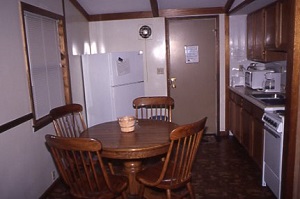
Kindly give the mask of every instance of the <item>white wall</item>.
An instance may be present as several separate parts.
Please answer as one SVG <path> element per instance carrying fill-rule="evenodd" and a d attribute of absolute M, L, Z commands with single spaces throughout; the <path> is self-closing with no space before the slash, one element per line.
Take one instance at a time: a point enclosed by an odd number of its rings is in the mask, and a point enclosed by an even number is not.
<path fill-rule="evenodd" d="M 88 22 L 78 11 L 69 1 L 65 1 L 65 9 L 66 25 L 67 41 L 69 57 L 70 74 L 71 78 L 72 99 L 73 103 L 77 103 L 84 106 L 85 101 L 84 100 L 84 95 L 82 75 L 81 60 L 80 55 L 84 54 L 90 51 L 89 46 L 89 27 Z M 85 114 L 82 115 L 85 116 Z"/>
<path fill-rule="evenodd" d="M 151 18 L 149 19 L 119 20 L 114 21 L 94 22 L 90 22 L 90 33 L 91 49 L 92 53 L 99 53 L 119 51 L 138 50 L 143 50 L 144 52 L 146 88 L 145 93 L 148 95 L 167 95 L 166 55 L 165 30 L 165 18 Z M 224 132 L 225 128 L 225 69 L 225 47 L 224 43 L 225 39 L 224 28 L 224 15 L 220 15 L 220 57 L 220 130 Z M 153 36 L 149 39 L 141 39 L 138 34 L 138 30 L 143 25 L 151 25 L 153 32 Z M 157 75 L 157 68 L 163 68 L 166 73 L 163 75 Z"/>
<path fill-rule="evenodd" d="M 165 33 L 165 18 L 148 18 L 146 19 L 120 20 L 111 21 L 95 22 L 90 22 L 90 33 L 91 49 L 92 53 L 118 52 L 121 51 L 138 51 L 142 50 L 144 53 L 144 63 L 145 91 L 145 95 L 152 96 L 163 95 L 167 95 L 167 87 L 166 64 L 166 56 Z M 152 29 L 152 36 L 148 39 L 144 39 L 139 36 L 139 28 L 143 25 L 149 25 Z M 157 74 L 157 68 L 163 68 L 165 74 Z"/>
<path fill-rule="evenodd" d="M 54 130 L 51 124 L 37 132 L 33 132 L 32 121 L 28 121 L 18 126 L 0 134 L 0 155 L 1 159 L 0 172 L 0 198 L 11 199 L 19 198 L 26 199 L 38 198 L 52 184 L 51 171 L 55 169 L 52 158 L 45 146 L 44 136 L 47 134 L 54 134 Z M 21 25 L 19 7 L 19 0 L 2 0 L 0 10 L 0 24 L 1 28 L 0 41 L 1 45 L 0 62 L 0 90 L 1 94 L 0 103 L 0 109 L 3 110 L 0 116 L 0 125 L 31 113 L 30 100 L 27 80 L 23 42 L 21 31 Z M 148 83 L 147 90 L 147 95 L 166 95 L 167 88 L 166 79 L 166 70 L 164 75 L 157 75 L 156 71 L 158 67 L 166 69 L 165 45 L 165 26 L 163 18 L 156 18 L 152 19 L 145 19 L 104 22 L 95 22 L 99 30 L 103 33 L 99 39 L 91 33 L 91 42 L 97 41 L 98 49 L 102 49 L 99 44 L 103 44 L 106 51 L 143 50 L 146 58 Z M 71 71 L 71 78 L 73 98 L 74 102 L 83 104 L 83 98 L 81 74 L 78 54 L 84 53 L 88 51 L 85 47 L 85 43 L 88 42 L 88 26 L 86 21 L 70 3 L 66 0 L 66 12 L 68 47 Z M 25 2 L 58 14 L 63 14 L 62 0 L 26 0 Z M 140 26 L 145 24 L 152 26 L 153 32 L 152 40 L 144 40 L 139 38 L 137 33 Z M 221 61 L 220 72 L 223 73 L 224 67 L 222 60 L 223 55 L 221 55 Z"/>
<path fill-rule="evenodd" d="M 230 22 L 229 20 L 230 25 L 229 29 L 230 35 L 230 46 L 229 44 L 230 50 L 230 78 L 235 77 L 239 75 L 239 65 L 244 65 L 242 66 L 246 69 L 250 62 L 247 58 L 247 19 L 247 15 L 234 15 L 229 17 Z"/>
<path fill-rule="evenodd" d="M 39 198 L 52 183 L 50 171 L 55 170 L 54 162 L 45 146 L 45 140 L 44 136 L 47 134 L 54 134 L 54 130 L 52 124 L 34 133 L 31 120 L 0 134 L 0 155 L 1 159 L 0 170 L 0 198 L 7 199 L 14 199 L 18 198 L 27 199 Z M 30 100 L 27 80 L 23 42 L 21 30 L 21 14 L 19 8 L 20 0 L 2 0 L 0 10 L 0 24 L 1 28 L 0 41 L 1 45 L 0 60 L 0 91 L 1 95 L 0 102 L 0 109 L 2 110 L 0 116 L 0 125 L 31 113 Z M 84 26 L 81 19 L 76 18 L 77 12 L 71 8 L 66 8 L 70 17 L 73 18 L 67 21 L 73 26 L 68 30 L 71 31 L 69 44 L 73 44 L 72 40 L 78 40 L 79 51 L 81 51 L 82 35 L 89 35 L 80 28 Z M 26 0 L 25 2 L 61 15 L 63 14 L 62 0 Z M 80 21 L 82 25 L 76 26 L 76 21 Z M 79 33 L 78 37 L 73 36 Z"/>

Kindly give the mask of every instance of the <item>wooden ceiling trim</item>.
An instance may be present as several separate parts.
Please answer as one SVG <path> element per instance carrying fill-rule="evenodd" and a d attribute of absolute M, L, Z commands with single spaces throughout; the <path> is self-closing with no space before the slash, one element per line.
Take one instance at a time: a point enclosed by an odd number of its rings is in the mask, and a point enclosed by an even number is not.
<path fill-rule="evenodd" d="M 152 18 L 153 16 L 152 12 L 148 11 L 150 12 L 137 12 L 119 13 L 108 14 L 90 15 L 89 17 L 89 21 L 100 21 L 115 20 L 130 19 L 147 18 Z"/>
<path fill-rule="evenodd" d="M 220 14 L 225 13 L 225 11 L 223 7 L 216 7 L 214 8 L 208 8 L 188 9 L 170 9 L 160 10 L 158 16 L 163 17 L 171 17 L 190 16 L 200 15 L 213 14 Z M 118 13 L 108 14 L 90 15 L 89 17 L 89 21 L 100 21 L 115 20 L 130 19 L 149 18 L 153 17 L 153 16 L 152 12 L 148 11 L 150 12 L 138 12 Z"/>
<path fill-rule="evenodd" d="M 230 11 L 230 10 L 235 0 L 228 0 L 227 3 L 226 2 L 224 9 L 226 14 L 227 13 Z"/>
<path fill-rule="evenodd" d="M 153 15 L 153 17 L 159 17 L 159 12 L 157 0 L 150 0 L 151 8 Z"/>
<path fill-rule="evenodd" d="M 70 0 L 70 1 L 81 14 L 88 20 L 89 20 L 89 15 L 85 10 L 78 2 L 77 0 Z"/>
<path fill-rule="evenodd" d="M 255 0 L 246 0 L 244 1 L 230 11 L 229 14 L 231 14 L 235 12 L 240 10 L 241 9 L 245 7 L 249 4 L 253 2 Z"/>
<path fill-rule="evenodd" d="M 216 7 L 212 8 L 207 8 L 189 9 L 170 9 L 160 10 L 159 15 L 159 16 L 164 17 L 172 17 L 187 16 L 198 15 L 215 14 L 220 14 L 225 13 L 225 11 L 223 7 Z"/>

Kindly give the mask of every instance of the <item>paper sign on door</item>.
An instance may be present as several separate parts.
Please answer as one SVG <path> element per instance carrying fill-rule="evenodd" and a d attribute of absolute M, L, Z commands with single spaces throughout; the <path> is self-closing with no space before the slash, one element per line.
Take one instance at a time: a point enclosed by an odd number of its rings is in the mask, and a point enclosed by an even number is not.
<path fill-rule="evenodd" d="M 198 63 L 199 61 L 199 57 L 198 46 L 184 46 L 185 50 L 185 53 L 186 63 Z"/>

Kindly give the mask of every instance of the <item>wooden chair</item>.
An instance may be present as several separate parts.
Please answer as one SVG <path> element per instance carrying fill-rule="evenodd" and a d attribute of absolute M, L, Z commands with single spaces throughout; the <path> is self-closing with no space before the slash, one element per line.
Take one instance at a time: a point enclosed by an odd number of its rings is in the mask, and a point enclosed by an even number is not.
<path fill-rule="evenodd" d="M 173 98 L 165 96 L 159 96 L 155 97 L 140 97 L 133 100 L 133 107 L 135 108 L 136 112 L 136 118 L 141 119 L 151 119 L 168 121 L 172 122 L 172 110 L 174 106 L 174 102 Z"/>
<path fill-rule="evenodd" d="M 52 109 L 49 113 L 53 120 L 54 127 L 57 135 L 59 136 L 66 137 L 79 137 L 82 132 L 87 129 L 87 127 L 81 113 L 83 109 L 81 105 L 79 104 L 68 104 L 63 106 L 62 106 Z"/>
<path fill-rule="evenodd" d="M 83 131 L 87 129 L 87 127 L 82 115 L 82 111 L 83 109 L 81 105 L 79 104 L 66 104 L 68 105 L 61 106 L 50 110 L 50 116 L 52 117 L 54 126 L 56 133 L 57 136 L 66 137 L 80 137 L 80 135 Z M 110 162 L 109 161 L 108 166 L 109 168 L 112 173 L 115 174 L 115 169 L 119 169 Z"/>
<path fill-rule="evenodd" d="M 50 135 L 45 135 L 46 142 L 49 147 L 59 172 L 63 179 L 70 189 L 70 194 L 76 198 L 86 198 L 109 199 L 121 196 L 127 198 L 125 191 L 128 185 L 128 181 L 127 177 L 114 175 L 107 170 L 101 157 L 101 152 L 102 146 L 101 142 L 91 138 L 69 138 Z"/>
<path fill-rule="evenodd" d="M 140 196 L 143 197 L 144 193 L 145 186 L 155 187 L 166 190 L 167 198 L 170 199 L 172 195 L 176 195 L 174 191 L 173 191 L 171 195 L 171 190 L 176 190 L 176 189 L 180 188 L 185 187 L 184 192 L 180 192 L 180 198 L 189 195 L 193 199 L 195 198 L 191 183 L 191 179 L 192 175 L 191 171 L 198 147 L 204 131 L 205 125 L 207 119 L 206 117 L 201 120 L 197 122 L 190 124 L 180 126 L 173 130 L 170 135 L 170 139 L 171 141 L 169 149 L 164 161 L 158 162 L 157 164 L 149 166 L 148 168 L 137 173 L 136 179 L 142 184 L 140 192 Z"/>

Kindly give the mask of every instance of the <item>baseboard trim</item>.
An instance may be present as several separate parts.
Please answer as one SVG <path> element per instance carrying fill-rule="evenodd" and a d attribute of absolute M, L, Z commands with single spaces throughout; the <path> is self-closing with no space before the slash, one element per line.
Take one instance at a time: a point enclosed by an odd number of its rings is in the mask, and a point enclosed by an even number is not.
<path fill-rule="evenodd" d="M 52 193 L 57 184 L 60 183 L 61 179 L 59 178 L 57 178 L 50 186 L 42 195 L 42 196 L 39 197 L 39 199 L 47 199 L 50 194 L 51 193 Z"/>

